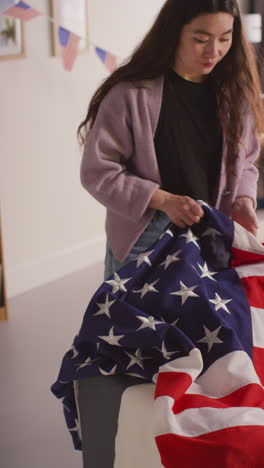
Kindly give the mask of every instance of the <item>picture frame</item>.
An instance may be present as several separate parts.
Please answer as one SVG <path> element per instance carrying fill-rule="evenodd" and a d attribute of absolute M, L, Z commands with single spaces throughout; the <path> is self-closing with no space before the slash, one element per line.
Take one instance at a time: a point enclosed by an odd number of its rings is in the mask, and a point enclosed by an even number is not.
<path fill-rule="evenodd" d="M 52 55 L 56 56 L 60 55 L 60 49 L 58 39 L 58 27 L 61 26 L 80 36 L 81 38 L 79 44 L 79 53 L 83 53 L 89 48 L 88 39 L 88 25 L 87 4 L 87 0 L 66 0 L 50 0 L 50 16 L 55 20 L 51 23 L 52 37 Z"/>
<path fill-rule="evenodd" d="M 0 15 L 0 60 L 8 60 L 17 59 L 25 57 L 25 42 L 24 38 L 25 34 L 23 22 L 21 20 L 4 15 Z"/>

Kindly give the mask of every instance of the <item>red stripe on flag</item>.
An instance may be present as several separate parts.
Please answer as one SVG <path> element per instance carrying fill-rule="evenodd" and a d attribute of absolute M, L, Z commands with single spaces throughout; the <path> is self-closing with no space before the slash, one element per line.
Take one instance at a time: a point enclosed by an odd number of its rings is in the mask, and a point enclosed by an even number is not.
<path fill-rule="evenodd" d="M 242 407 L 256 407 L 264 409 L 264 389 L 260 385 L 256 384 L 249 384 L 244 387 L 237 390 L 223 397 L 219 398 L 214 398 L 202 395 L 194 394 L 187 394 L 183 395 L 177 400 L 175 402 L 173 406 L 173 413 L 177 414 L 187 409 L 194 408 L 199 408 L 206 407 L 217 408 Z"/>
<path fill-rule="evenodd" d="M 262 308 L 264 308 L 264 276 L 252 276 L 253 277 L 249 277 L 241 278 L 241 281 L 247 295 L 248 300 L 251 307 Z M 264 275 L 264 271 L 263 274 Z"/>
<path fill-rule="evenodd" d="M 232 248 L 233 257 L 232 258 L 232 267 L 235 267 L 240 266 L 246 264 L 255 264 L 264 261 L 264 255 L 242 250 L 236 248 Z"/>
<path fill-rule="evenodd" d="M 171 434 L 162 435 L 156 437 L 156 442 L 161 455 L 162 463 L 165 468 L 192 468 L 196 467 L 209 468 L 264 468 L 263 444 L 264 438 L 264 428 L 259 426 L 244 426 L 242 427 L 232 427 L 193 438 L 184 437 Z"/>
<path fill-rule="evenodd" d="M 262 348 L 254 347 L 253 350 L 253 361 L 256 372 L 263 386 L 264 384 L 264 349 Z M 264 456 L 263 458 L 263 467 L 264 465 Z"/>
<path fill-rule="evenodd" d="M 185 373 L 177 372 L 159 372 L 155 393 L 155 399 L 161 396 L 169 396 L 176 399 L 182 396 L 192 383 L 192 379 L 189 374 Z"/>

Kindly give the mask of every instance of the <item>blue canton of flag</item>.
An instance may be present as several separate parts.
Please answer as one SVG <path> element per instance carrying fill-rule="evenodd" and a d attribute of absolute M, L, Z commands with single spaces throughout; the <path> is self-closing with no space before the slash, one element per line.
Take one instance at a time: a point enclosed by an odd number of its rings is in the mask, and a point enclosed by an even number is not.
<path fill-rule="evenodd" d="M 196 378 L 207 379 L 206 375 L 218 367 L 219 363 L 223 362 L 223 379 L 227 381 L 225 368 L 234 366 L 238 355 L 243 363 L 251 369 L 253 348 L 251 315 L 248 300 L 237 272 L 231 267 L 232 247 L 234 236 L 234 223 L 219 211 L 202 203 L 205 215 L 200 223 L 189 228 L 181 229 L 172 223 L 154 245 L 146 252 L 114 274 L 101 285 L 89 303 L 79 333 L 75 338 L 72 347 L 64 357 L 58 379 L 52 387 L 53 393 L 63 400 L 65 418 L 76 448 L 81 448 L 78 415 L 74 396 L 73 381 L 92 376 L 125 374 L 139 377 L 148 382 L 157 383 L 157 400 L 163 397 L 163 386 L 169 371 L 174 367 L 177 378 L 184 373 L 184 383 L 176 388 L 189 388 Z M 252 373 L 254 382 L 259 382 L 253 368 Z M 230 365 L 225 361 L 231 356 L 235 356 Z M 160 433 L 157 428 L 157 441 Z M 189 367 L 189 373 L 185 370 Z"/>

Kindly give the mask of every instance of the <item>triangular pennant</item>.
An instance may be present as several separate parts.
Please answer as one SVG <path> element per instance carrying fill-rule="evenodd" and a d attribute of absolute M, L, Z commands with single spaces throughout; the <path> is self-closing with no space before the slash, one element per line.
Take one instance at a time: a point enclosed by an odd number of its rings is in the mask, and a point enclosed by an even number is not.
<path fill-rule="evenodd" d="M 116 69 L 117 65 L 117 60 L 116 56 L 115 56 L 109 52 L 102 49 L 98 47 L 95 47 L 96 54 L 97 54 L 100 59 L 111 73 Z"/>
<path fill-rule="evenodd" d="M 95 47 L 95 50 L 98 56 L 103 63 L 105 63 L 106 57 L 106 51 L 104 51 L 104 50 L 97 47 Z"/>
<path fill-rule="evenodd" d="M 64 68 L 69 71 L 71 70 L 78 54 L 78 50 L 80 38 L 79 36 L 64 28 L 60 26 L 58 28 L 58 38 L 61 49 L 61 54 L 63 61 Z"/>
<path fill-rule="evenodd" d="M 28 21 L 33 19 L 38 16 L 42 15 L 39 11 L 33 8 L 29 5 L 23 1 L 19 1 L 18 3 L 5 10 L 3 13 L 6 15 L 19 19 L 23 21 Z"/>

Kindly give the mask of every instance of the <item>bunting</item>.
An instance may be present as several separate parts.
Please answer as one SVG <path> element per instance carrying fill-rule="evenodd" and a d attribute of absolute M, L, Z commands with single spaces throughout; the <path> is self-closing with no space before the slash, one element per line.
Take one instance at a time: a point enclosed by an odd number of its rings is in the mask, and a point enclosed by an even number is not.
<path fill-rule="evenodd" d="M 58 38 L 61 49 L 61 54 L 63 62 L 64 68 L 69 71 L 71 70 L 78 54 L 78 49 L 80 38 L 79 36 L 66 29 L 62 27 L 58 27 Z"/>
<path fill-rule="evenodd" d="M 19 1 L 18 3 L 13 6 L 12 6 L 3 12 L 6 15 L 19 19 L 23 21 L 28 21 L 33 19 L 36 17 L 41 15 L 41 13 L 26 3 L 22 1 Z"/>
<path fill-rule="evenodd" d="M 117 57 L 112 54 L 109 52 L 102 49 L 98 47 L 95 47 L 96 54 L 97 54 L 100 59 L 104 64 L 108 70 L 112 73 L 117 67 Z"/>
<path fill-rule="evenodd" d="M 79 43 L 80 39 L 88 39 L 78 35 L 60 25 L 58 25 L 57 28 L 58 38 L 64 70 L 71 71 L 75 62 L 78 53 Z M 24 21 L 28 21 L 40 16 L 45 16 L 50 22 L 55 22 L 54 18 L 52 18 L 31 7 L 29 4 L 22 1 L 17 2 L 14 0 L 0 0 L 0 15 L 3 14 Z M 117 67 L 118 61 L 118 57 L 107 51 L 101 48 L 89 41 L 88 50 L 89 46 L 93 46 L 96 54 L 111 74 Z"/>

